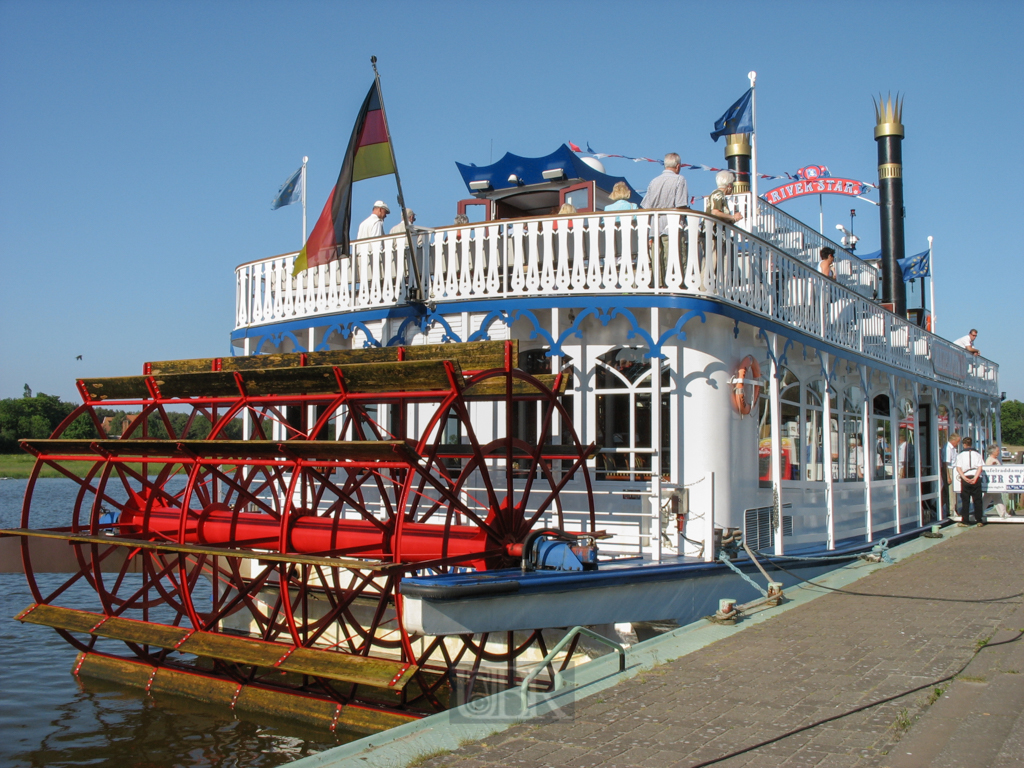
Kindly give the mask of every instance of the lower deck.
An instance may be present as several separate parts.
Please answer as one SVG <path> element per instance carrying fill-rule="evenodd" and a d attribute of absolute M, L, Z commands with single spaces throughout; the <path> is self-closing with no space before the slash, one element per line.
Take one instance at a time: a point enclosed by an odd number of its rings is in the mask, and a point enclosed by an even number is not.
<path fill-rule="evenodd" d="M 471 303 L 412 322 L 407 316 L 345 316 L 286 334 L 245 337 L 241 351 L 252 354 L 486 340 L 517 339 L 520 347 L 520 367 L 532 374 L 565 374 L 571 378 L 561 403 L 580 443 L 597 446 L 587 463 L 598 530 L 610 533 L 601 550 L 621 556 L 714 558 L 716 532 L 739 530 L 753 549 L 778 555 L 821 548 L 831 550 L 905 533 L 947 516 L 939 509 L 941 492 L 940 450 L 951 432 L 973 437 L 977 446 L 993 443 L 998 435 L 998 400 L 941 379 L 910 374 L 720 303 L 686 297 L 624 297 L 523 301 L 515 308 L 485 308 Z M 560 488 L 558 505 L 539 522 L 579 530 L 587 528 L 588 485 L 578 476 Z M 567 427 L 545 422 L 543 409 L 525 402 L 513 416 L 515 435 L 526 443 L 563 441 Z M 477 403 L 471 415 L 475 437 L 483 443 L 499 435 L 508 420 L 502 404 Z M 429 407 L 401 415 L 412 435 L 431 417 Z M 458 445 L 469 438 L 456 424 L 445 440 Z M 529 471 L 513 465 L 513 484 L 525 485 Z M 383 402 L 376 413 L 381 424 L 397 418 Z M 464 489 L 469 494 L 483 491 L 469 480 Z"/>

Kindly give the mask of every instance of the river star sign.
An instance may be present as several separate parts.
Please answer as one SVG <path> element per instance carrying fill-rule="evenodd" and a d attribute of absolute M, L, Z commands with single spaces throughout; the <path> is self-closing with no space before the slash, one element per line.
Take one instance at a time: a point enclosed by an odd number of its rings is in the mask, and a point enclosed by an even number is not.
<path fill-rule="evenodd" d="M 797 181 L 783 185 L 767 192 L 762 196 L 768 203 L 775 204 L 800 196 L 814 194 L 840 194 L 854 197 L 862 195 L 865 190 L 862 182 L 855 180 L 833 177 Z"/>

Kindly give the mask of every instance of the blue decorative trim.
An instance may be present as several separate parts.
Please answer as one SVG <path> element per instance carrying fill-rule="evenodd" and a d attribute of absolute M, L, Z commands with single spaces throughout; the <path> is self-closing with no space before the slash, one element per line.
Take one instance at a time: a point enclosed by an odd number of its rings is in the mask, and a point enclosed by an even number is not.
<path fill-rule="evenodd" d="M 815 349 L 816 353 L 818 357 L 820 366 L 821 373 L 826 382 L 827 386 L 834 391 L 836 391 L 832 384 L 835 377 L 835 370 L 840 358 L 834 354 L 831 371 L 828 370 L 824 360 L 824 354 L 827 354 L 819 349 Z"/>
<path fill-rule="evenodd" d="M 652 355 L 661 358 L 667 357 L 661 352 L 661 348 L 670 337 L 674 335 L 680 341 L 686 341 L 686 333 L 682 330 L 688 322 L 695 317 L 699 317 L 702 323 L 706 323 L 706 317 L 704 312 L 697 309 L 691 309 L 686 312 L 684 312 L 674 326 L 660 336 L 657 345 L 657 355 Z"/>
<path fill-rule="evenodd" d="M 371 330 L 361 320 L 352 320 L 348 322 L 332 324 L 326 329 L 321 343 L 316 347 L 316 351 L 326 351 L 330 348 L 328 343 L 331 336 L 335 333 L 339 333 L 343 339 L 348 339 L 356 329 L 361 330 L 368 339 L 363 344 L 363 348 L 381 347 L 383 345 L 378 341 Z"/>
<path fill-rule="evenodd" d="M 275 334 L 268 334 L 260 339 L 259 343 L 256 349 L 253 353 L 255 355 L 261 354 L 263 344 L 268 341 L 276 347 L 280 347 L 286 337 L 292 340 L 294 347 L 294 352 L 304 353 L 308 351 L 306 347 L 300 343 L 294 334 L 290 331 L 282 331 Z"/>
<path fill-rule="evenodd" d="M 703 311 L 692 309 L 684 313 L 673 327 L 660 336 L 655 342 L 649 332 L 640 325 L 632 311 L 623 307 L 614 307 L 608 308 L 591 306 L 582 309 L 576 316 L 572 324 L 561 332 L 557 340 L 542 325 L 532 311 L 524 309 L 513 309 L 509 311 L 493 311 L 486 315 L 480 329 L 469 337 L 468 341 L 480 341 L 489 340 L 489 328 L 498 319 L 510 328 L 520 318 L 528 320 L 533 327 L 530 333 L 530 341 L 540 338 L 547 342 L 549 349 L 544 355 L 548 357 L 565 356 L 561 345 L 572 336 L 582 339 L 581 325 L 588 316 L 593 316 L 605 327 L 615 318 L 621 317 L 629 322 L 630 327 L 627 333 L 627 339 L 631 340 L 639 337 L 645 344 L 648 350 L 644 355 L 645 359 L 656 358 L 663 359 L 667 357 L 662 351 L 662 346 L 672 336 L 685 341 L 686 335 L 682 329 L 691 318 L 699 316 L 702 322 L 707 322 Z"/>
<path fill-rule="evenodd" d="M 445 315 L 466 312 L 488 312 L 484 328 L 471 335 L 468 341 L 486 340 L 486 324 L 515 311 L 561 308 L 604 310 L 608 314 L 612 309 L 629 310 L 654 307 L 693 310 L 725 317 L 758 328 L 760 336 L 773 331 L 788 340 L 777 362 L 780 368 L 787 363 L 786 351 L 795 341 L 816 349 L 820 348 L 848 361 L 911 381 L 915 381 L 968 397 L 993 400 L 992 396 L 958 388 L 955 383 L 934 381 L 865 356 L 856 351 L 836 346 L 779 321 L 760 316 L 717 300 L 676 295 L 609 294 L 599 295 L 554 297 L 502 298 L 446 302 L 430 311 L 433 315 L 439 308 Z M 322 326 L 329 322 L 350 322 L 354 316 L 363 323 L 386 318 L 406 318 L 420 314 L 424 311 L 415 305 L 352 312 L 348 311 L 287 322 L 242 328 L 231 332 L 231 341 L 238 341 L 250 336 L 258 337 L 271 331 L 299 330 Z M 664 338 L 653 349 L 659 354 Z"/>
<path fill-rule="evenodd" d="M 400 346 L 409 342 L 406 333 L 409 326 L 415 323 L 420 334 L 426 335 L 434 324 L 439 324 L 446 330 L 441 339 L 441 343 L 462 343 L 459 335 L 455 333 L 443 314 L 437 312 L 435 308 L 429 308 L 425 313 L 407 318 L 403 321 L 395 335 L 387 341 L 387 346 Z"/>
<path fill-rule="evenodd" d="M 780 380 L 782 377 L 782 372 L 788 361 L 787 355 L 788 349 L 794 344 L 793 340 L 788 338 L 779 357 L 776 358 L 766 331 L 764 328 L 759 328 L 758 338 L 763 338 L 766 344 L 767 352 L 770 359 L 775 365 L 775 378 Z"/>

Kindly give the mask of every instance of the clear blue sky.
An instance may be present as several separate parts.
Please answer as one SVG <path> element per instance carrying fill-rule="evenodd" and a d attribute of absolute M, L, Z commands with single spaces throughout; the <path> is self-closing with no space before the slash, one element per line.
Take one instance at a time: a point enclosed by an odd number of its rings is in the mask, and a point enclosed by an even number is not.
<path fill-rule="evenodd" d="M 189 2 L 69 2 L 0 0 L 0 397 L 21 396 L 23 385 L 76 401 L 75 377 L 134 374 L 146 360 L 228 355 L 234 305 L 234 266 L 300 247 L 301 206 L 269 210 L 279 184 L 308 156 L 310 228 L 337 175 L 355 114 L 373 76 L 368 57 L 377 54 L 392 134 L 407 199 L 425 226 L 451 223 L 457 200 L 467 196 L 453 162 L 486 163 L 500 154 L 545 155 L 564 141 L 587 142 L 598 152 L 653 156 L 677 150 L 686 162 L 723 165 L 723 143 L 709 140 L 714 121 L 747 87 L 746 72 L 757 70 L 760 170 L 772 174 L 823 163 L 837 176 L 877 180 L 872 95 L 892 90 L 906 93 L 904 159 L 907 251 L 915 254 L 934 236 L 939 332 L 954 339 L 975 325 L 981 350 L 1002 365 L 1001 386 L 1011 398 L 1024 399 L 1022 348 L 1021 144 L 1024 2 L 489 3 Z M 393 178 L 357 183 L 353 219 L 363 219 L 375 197 L 395 200 Z M 877 208 L 858 201 L 855 227 L 863 252 L 878 249 Z M 643 189 L 658 167 L 608 159 L 605 167 Z M 849 222 L 847 198 L 825 197 L 825 230 Z M 816 225 L 817 199 L 783 204 L 787 210 Z M 713 189 L 713 173 L 688 171 L 693 195 Z"/>

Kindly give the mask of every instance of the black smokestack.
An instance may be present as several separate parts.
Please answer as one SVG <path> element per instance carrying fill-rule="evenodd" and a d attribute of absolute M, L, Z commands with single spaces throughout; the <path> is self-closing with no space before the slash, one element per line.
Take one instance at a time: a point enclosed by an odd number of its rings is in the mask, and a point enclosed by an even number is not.
<path fill-rule="evenodd" d="M 728 134 L 726 140 L 725 155 L 728 165 L 728 169 L 736 175 L 733 192 L 739 194 L 750 192 L 750 173 L 752 149 L 750 139 L 750 133 Z"/>
<path fill-rule="evenodd" d="M 874 134 L 877 146 L 880 204 L 880 219 L 882 262 L 882 302 L 891 305 L 894 313 L 906 317 L 906 290 L 898 260 L 905 258 L 903 185 L 902 176 L 902 141 L 904 137 L 904 127 L 901 122 L 902 104 L 898 94 L 895 101 L 890 97 L 884 102 L 881 97 L 875 105 L 876 123 Z"/>

